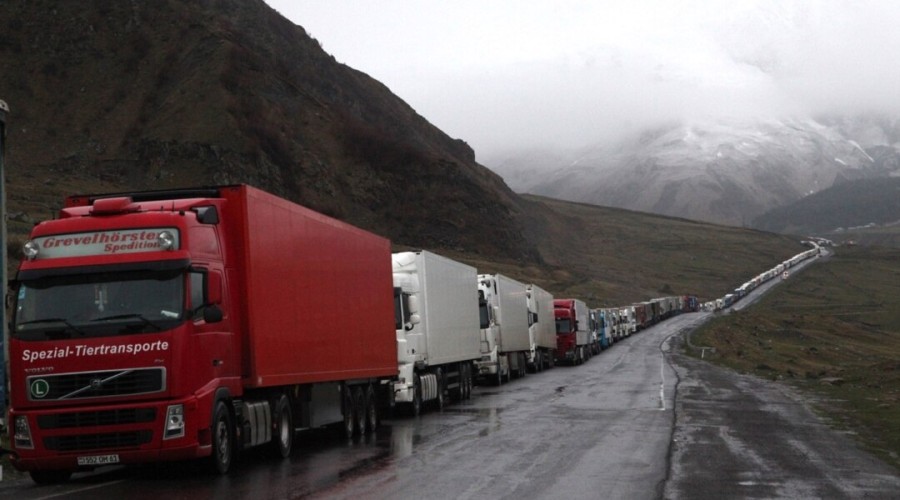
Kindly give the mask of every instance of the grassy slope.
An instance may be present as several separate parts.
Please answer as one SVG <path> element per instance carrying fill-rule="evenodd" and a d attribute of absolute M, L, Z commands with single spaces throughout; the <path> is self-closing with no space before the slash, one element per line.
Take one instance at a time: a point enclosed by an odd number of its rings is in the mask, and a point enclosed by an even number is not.
<path fill-rule="evenodd" d="M 664 295 L 695 294 L 706 300 L 722 296 L 756 274 L 805 249 L 797 238 L 604 207 L 526 196 L 527 211 L 533 216 L 528 225 L 545 265 L 495 261 L 464 254 L 448 255 L 478 267 L 480 272 L 502 273 L 527 283 L 536 283 L 559 297 L 572 296 L 586 300 L 591 307 L 624 305 Z"/>
<path fill-rule="evenodd" d="M 822 398 L 821 410 L 840 427 L 853 430 L 870 449 L 900 468 L 900 250 L 881 248 L 843 247 L 826 263 L 812 266 L 778 287 L 750 309 L 716 318 L 693 336 L 693 344 L 716 347 L 715 355 L 706 354 L 706 359 L 743 371 L 778 380 L 785 380 Z"/>
<path fill-rule="evenodd" d="M 895 224 L 888 226 L 882 226 L 849 230 L 838 233 L 826 233 L 824 236 L 836 242 L 854 241 L 859 244 L 872 246 L 873 245 L 887 247 L 900 248 L 900 225 Z"/>

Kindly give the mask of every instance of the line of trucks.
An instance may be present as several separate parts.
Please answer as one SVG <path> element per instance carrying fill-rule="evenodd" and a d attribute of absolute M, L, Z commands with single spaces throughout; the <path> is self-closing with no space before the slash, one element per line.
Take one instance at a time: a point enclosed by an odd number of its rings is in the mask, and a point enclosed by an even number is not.
<path fill-rule="evenodd" d="M 6 344 L 10 393 L 9 430 L 11 463 L 40 483 L 65 482 L 73 472 L 109 465 L 192 459 L 206 459 L 214 472 L 227 473 L 240 450 L 263 445 L 282 458 L 291 453 L 295 432 L 336 423 L 348 437 L 375 431 L 384 412 L 395 408 L 417 416 L 427 404 L 440 409 L 450 401 L 470 398 L 475 383 L 497 384 L 563 363 L 579 364 L 626 336 L 677 313 L 700 310 L 695 296 L 665 297 L 620 308 L 591 309 L 579 299 L 557 299 L 535 284 L 524 284 L 500 274 L 481 274 L 473 267 L 427 251 L 393 252 L 388 240 L 246 185 L 68 197 L 57 218 L 34 226 L 12 288 L 12 316 Z"/>
<path fill-rule="evenodd" d="M 802 243 L 811 247 L 810 249 L 795 255 L 772 268 L 763 272 L 749 280 L 722 297 L 701 304 L 701 310 L 711 312 L 720 311 L 729 308 L 763 284 L 777 277 L 785 279 L 789 276 L 790 270 L 806 260 L 819 256 L 822 252 L 822 246 L 814 240 L 802 241 Z"/>

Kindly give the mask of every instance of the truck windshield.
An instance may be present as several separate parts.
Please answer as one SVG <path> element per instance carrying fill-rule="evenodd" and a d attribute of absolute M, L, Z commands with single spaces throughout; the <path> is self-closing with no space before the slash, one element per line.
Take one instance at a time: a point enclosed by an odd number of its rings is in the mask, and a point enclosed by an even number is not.
<path fill-rule="evenodd" d="M 571 333 L 571 326 L 570 328 L 571 323 L 570 319 L 566 318 L 564 319 L 556 319 L 556 333 L 559 334 Z"/>
<path fill-rule="evenodd" d="M 24 340 L 47 340 L 76 337 L 91 337 L 138 333 L 157 332 L 174 327 L 185 319 L 184 292 L 184 272 L 180 270 L 161 271 L 134 271 L 47 277 L 21 282 L 18 292 L 12 336 Z"/>

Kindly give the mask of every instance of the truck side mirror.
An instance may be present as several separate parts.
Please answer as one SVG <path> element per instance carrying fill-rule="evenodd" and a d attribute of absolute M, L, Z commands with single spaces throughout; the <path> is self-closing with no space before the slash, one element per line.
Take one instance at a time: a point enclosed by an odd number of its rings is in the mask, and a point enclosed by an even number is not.
<path fill-rule="evenodd" d="M 209 272 L 207 275 L 207 300 L 208 304 L 220 304 L 222 300 L 222 282 L 221 275 L 216 272 Z"/>
<path fill-rule="evenodd" d="M 217 305 L 212 304 L 204 308 L 203 313 L 203 320 L 207 323 L 215 323 L 223 321 L 223 312 L 221 308 Z"/>

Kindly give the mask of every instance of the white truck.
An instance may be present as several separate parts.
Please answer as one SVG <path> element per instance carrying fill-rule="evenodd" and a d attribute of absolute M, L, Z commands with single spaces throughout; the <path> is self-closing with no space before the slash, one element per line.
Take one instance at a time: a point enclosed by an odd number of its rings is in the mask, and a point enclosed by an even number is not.
<path fill-rule="evenodd" d="M 527 354 L 531 349 L 528 324 L 528 312 L 525 285 L 500 274 L 481 274 L 477 278 L 481 328 L 481 359 L 476 363 L 479 377 L 485 380 L 493 380 L 499 385 L 505 375 L 508 382 L 514 372 L 518 376 L 525 376 L 527 363 Z"/>
<path fill-rule="evenodd" d="M 554 297 L 548 292 L 534 284 L 528 284 L 526 288 L 526 294 L 529 324 L 529 335 L 531 346 L 527 359 L 527 367 L 534 372 L 538 372 L 554 366 L 557 346 L 553 302 Z"/>
<path fill-rule="evenodd" d="M 473 363 L 481 357 L 478 295 L 472 286 L 478 275 L 475 268 L 427 251 L 395 253 L 392 256 L 396 328 L 399 371 L 393 390 L 395 404 L 409 405 L 412 415 L 419 415 L 425 402 L 434 401 L 438 409 L 443 408 L 450 396 L 460 400 L 470 398 L 475 375 Z"/>
<path fill-rule="evenodd" d="M 625 336 L 629 336 L 637 332 L 637 326 L 634 306 L 628 306 L 620 308 L 619 314 L 622 321 L 623 328 L 625 332 Z"/>

